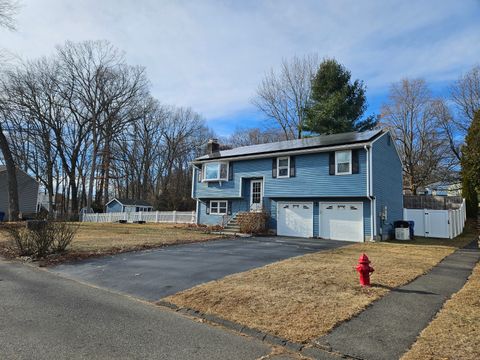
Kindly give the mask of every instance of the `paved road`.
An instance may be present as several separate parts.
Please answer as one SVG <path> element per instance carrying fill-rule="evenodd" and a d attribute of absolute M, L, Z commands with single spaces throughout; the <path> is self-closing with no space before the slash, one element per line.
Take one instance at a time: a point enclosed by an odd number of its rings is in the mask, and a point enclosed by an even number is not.
<path fill-rule="evenodd" d="M 79 263 L 59 265 L 51 270 L 59 274 L 148 300 L 153 301 L 205 282 L 221 278 L 227 275 L 248 270 L 287 258 L 346 245 L 352 243 L 327 240 L 272 237 L 259 237 L 257 238 L 241 238 L 167 247 L 166 248 L 129 253 L 88 260 Z"/>
<path fill-rule="evenodd" d="M 7 359 L 257 359 L 271 352 L 269 347 L 257 340 L 237 335 L 219 328 L 195 322 L 183 316 L 107 291 L 81 284 L 32 267 L 0 260 L 0 359 Z"/>
<path fill-rule="evenodd" d="M 373 360 L 397 359 L 408 350 L 422 330 L 427 326 L 446 300 L 463 287 L 473 268 L 480 259 L 480 251 L 475 241 L 467 248 L 458 250 L 446 258 L 429 272 L 405 286 L 395 289 L 354 318 L 350 321 L 343 323 L 329 334 L 317 340 L 320 344 L 331 346 L 333 350 L 357 358 Z"/>

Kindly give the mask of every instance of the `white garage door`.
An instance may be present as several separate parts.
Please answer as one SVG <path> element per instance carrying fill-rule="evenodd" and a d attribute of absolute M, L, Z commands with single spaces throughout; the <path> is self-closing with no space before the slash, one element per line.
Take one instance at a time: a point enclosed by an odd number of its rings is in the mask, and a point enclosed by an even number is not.
<path fill-rule="evenodd" d="M 313 237 L 313 203 L 309 202 L 279 202 L 277 206 L 277 234 L 282 236 L 305 237 Z"/>
<path fill-rule="evenodd" d="M 319 230 L 320 237 L 327 239 L 352 241 L 357 242 L 364 242 L 363 229 L 363 203 L 321 203 L 320 206 L 320 232 Z"/>

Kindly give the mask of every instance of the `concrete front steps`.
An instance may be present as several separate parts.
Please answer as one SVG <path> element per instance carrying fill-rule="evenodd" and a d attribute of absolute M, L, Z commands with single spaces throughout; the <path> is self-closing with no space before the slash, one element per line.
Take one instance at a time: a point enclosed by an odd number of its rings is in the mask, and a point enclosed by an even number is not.
<path fill-rule="evenodd" d="M 228 222 L 221 232 L 221 233 L 225 234 L 230 235 L 230 234 L 235 236 L 248 237 L 252 235 L 248 234 L 245 234 L 240 232 L 240 226 L 238 222 L 238 218 L 240 218 L 244 213 L 240 212 L 236 214 L 235 214 Z"/>

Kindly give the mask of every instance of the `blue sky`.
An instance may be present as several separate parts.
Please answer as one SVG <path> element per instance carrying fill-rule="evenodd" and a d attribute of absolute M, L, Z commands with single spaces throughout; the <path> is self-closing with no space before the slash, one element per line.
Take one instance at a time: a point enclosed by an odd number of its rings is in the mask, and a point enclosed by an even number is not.
<path fill-rule="evenodd" d="M 0 46 L 8 50 L 14 58 L 29 58 L 51 54 L 55 46 L 68 40 L 106 39 L 125 51 L 128 62 L 145 66 L 152 84 L 152 92 L 161 102 L 182 106 L 190 106 L 203 115 L 209 126 L 220 135 L 226 136 L 237 127 L 261 126 L 268 123 L 250 102 L 266 70 L 277 67 L 283 58 L 312 53 L 316 53 L 321 57 L 334 57 L 350 69 L 354 78 L 362 79 L 367 86 L 369 113 L 378 113 L 387 96 L 390 84 L 406 77 L 421 77 L 427 80 L 435 94 L 446 96 L 451 82 L 480 62 L 480 0 L 408 1 L 273 1 L 226 1 L 90 0 L 76 1 L 54 0 L 21 0 L 22 7 L 18 16 L 18 32 L 2 32 Z"/>

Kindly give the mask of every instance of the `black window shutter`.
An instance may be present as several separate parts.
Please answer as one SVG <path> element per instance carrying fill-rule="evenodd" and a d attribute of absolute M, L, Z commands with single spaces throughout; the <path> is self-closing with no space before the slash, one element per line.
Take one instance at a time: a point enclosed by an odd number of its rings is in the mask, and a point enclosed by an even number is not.
<path fill-rule="evenodd" d="M 358 174 L 359 172 L 359 151 L 358 149 L 354 149 L 353 151 L 352 149 L 352 174 Z"/>
<path fill-rule="evenodd" d="M 229 201 L 227 203 L 227 214 L 230 215 L 232 214 L 232 203 L 233 202 Z"/>
<path fill-rule="evenodd" d="M 229 165 L 229 172 L 228 179 L 229 181 L 233 180 L 233 163 L 230 162 Z"/>
<path fill-rule="evenodd" d="M 272 178 L 276 178 L 277 176 L 277 160 L 278 159 L 274 158 L 272 160 Z"/>
<path fill-rule="evenodd" d="M 296 171 L 295 158 L 296 157 L 292 156 L 290 158 L 290 177 L 295 177 L 296 175 Z"/>
<path fill-rule="evenodd" d="M 335 152 L 330 152 L 329 155 L 329 175 L 335 175 Z"/>
<path fill-rule="evenodd" d="M 206 202 L 206 214 L 209 215 L 210 213 L 210 201 Z"/>
<path fill-rule="evenodd" d="M 198 182 L 202 182 L 202 167 L 198 168 L 197 174 L 198 178 L 197 180 Z"/>

